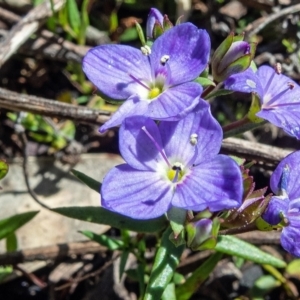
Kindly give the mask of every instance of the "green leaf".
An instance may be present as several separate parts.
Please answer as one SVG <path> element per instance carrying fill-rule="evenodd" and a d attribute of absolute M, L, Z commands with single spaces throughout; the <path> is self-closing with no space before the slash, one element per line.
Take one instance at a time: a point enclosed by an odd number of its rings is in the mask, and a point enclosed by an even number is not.
<path fill-rule="evenodd" d="M 237 256 L 261 264 L 267 264 L 271 265 L 275 267 L 282 268 L 286 266 L 285 262 L 273 256 L 262 251 L 256 247 L 250 244 L 235 237 L 226 235 L 218 236 L 218 242 L 215 248 L 215 250 L 225 254 Z"/>
<path fill-rule="evenodd" d="M 175 284 L 172 282 L 168 284 L 161 298 L 161 300 L 176 300 L 175 288 Z"/>
<path fill-rule="evenodd" d="M 78 231 L 90 239 L 106 247 L 110 250 L 112 251 L 122 249 L 122 248 L 124 245 L 124 243 L 120 240 L 113 238 L 111 238 L 104 234 L 100 235 L 97 234 L 90 231 Z"/>
<path fill-rule="evenodd" d="M 300 278 L 300 259 L 295 259 L 289 263 L 286 269 L 286 273 L 290 275 L 291 276 L 295 277 Z"/>
<path fill-rule="evenodd" d="M 195 82 L 199 83 L 203 88 L 205 88 L 209 86 L 216 86 L 216 85 L 213 81 L 208 78 L 203 77 L 199 77 L 195 79 Z"/>
<path fill-rule="evenodd" d="M 259 300 L 261 299 L 262 300 L 266 298 L 264 296 L 271 290 L 281 285 L 279 281 L 276 280 L 273 276 L 269 275 L 263 275 L 257 280 L 256 281 L 254 286 L 251 290 L 250 292 L 251 296 L 251 299 Z"/>
<path fill-rule="evenodd" d="M 86 30 L 90 22 L 89 23 L 88 5 L 90 0 L 83 0 L 81 8 L 81 22 L 80 31 L 79 33 L 78 42 L 80 45 L 84 45 L 85 44 Z"/>
<path fill-rule="evenodd" d="M 37 211 L 33 211 L 29 212 L 18 214 L 8 218 L 1 220 L 0 221 L 0 240 L 9 236 L 9 235 L 28 222 L 39 212 Z"/>
<path fill-rule="evenodd" d="M 129 251 L 128 250 L 124 250 L 126 251 L 123 251 L 120 258 L 119 273 L 119 280 L 121 280 L 121 278 L 124 272 L 127 261 L 129 255 Z"/>
<path fill-rule="evenodd" d="M 71 171 L 73 175 L 74 175 L 81 181 L 89 187 L 94 190 L 98 193 L 100 193 L 101 185 L 101 183 L 90 177 L 81 172 L 74 169 L 71 170 Z"/>
<path fill-rule="evenodd" d="M 68 18 L 70 26 L 77 35 L 79 34 L 81 25 L 80 13 L 77 6 L 76 0 L 67 0 L 66 6 L 67 8 L 68 14 Z"/>
<path fill-rule="evenodd" d="M 13 267 L 11 266 L 6 266 L 4 267 L 0 266 L 0 283 L 13 272 Z"/>
<path fill-rule="evenodd" d="M 233 93 L 233 91 L 222 89 L 220 89 L 216 91 L 213 91 L 206 96 L 205 98 L 206 100 L 217 97 L 231 94 Z"/>
<path fill-rule="evenodd" d="M 208 277 L 215 267 L 216 265 L 222 257 L 222 253 L 215 253 L 206 260 L 200 267 L 195 270 L 192 274 L 186 281 L 186 282 L 179 286 L 176 290 L 176 299 L 179 300 L 189 300 L 192 295 L 199 287 Z"/>
<path fill-rule="evenodd" d="M 51 210 L 55 212 L 68 217 L 94 223 L 108 225 L 121 229 L 127 229 L 132 231 L 141 232 L 156 232 L 161 230 L 165 228 L 167 224 L 167 219 L 163 216 L 159 218 L 148 220 L 136 220 L 105 209 L 106 208 L 96 206 L 96 207 L 89 206 L 91 207 L 62 207 L 53 209 Z"/>
<path fill-rule="evenodd" d="M 17 239 L 15 232 L 13 232 L 7 236 L 6 239 L 6 248 L 7 252 L 12 252 L 17 250 L 17 244 L 18 246 Z"/>
<path fill-rule="evenodd" d="M 8 172 L 9 168 L 8 164 L 4 161 L 5 160 L 0 159 L 0 180 L 4 178 Z"/>
<path fill-rule="evenodd" d="M 169 227 L 163 234 L 161 244 L 157 251 L 154 262 L 146 292 L 143 299 L 146 300 L 153 300 L 160 299 L 164 291 L 171 280 L 174 274 L 182 253 L 185 247 L 184 245 L 177 247 L 168 239 L 172 231 L 173 230 Z"/>

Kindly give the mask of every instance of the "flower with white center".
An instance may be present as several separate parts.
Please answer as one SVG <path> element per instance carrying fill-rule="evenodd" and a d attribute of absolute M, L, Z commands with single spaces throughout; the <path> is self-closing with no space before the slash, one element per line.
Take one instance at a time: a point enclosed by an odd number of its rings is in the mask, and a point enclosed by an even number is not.
<path fill-rule="evenodd" d="M 288 77 L 282 74 L 280 64 L 274 69 L 268 66 L 262 66 L 255 72 L 250 68 L 242 73 L 230 76 L 225 82 L 225 88 L 230 90 L 248 93 L 255 93 L 259 99 L 261 107 L 260 111 L 256 113 L 257 117 L 264 119 L 281 128 L 290 135 L 300 139 L 300 87 Z"/>
<path fill-rule="evenodd" d="M 184 23 L 168 30 L 153 43 L 150 54 L 144 55 L 141 50 L 126 45 L 101 45 L 90 50 L 83 59 L 83 69 L 89 79 L 99 90 L 103 94 L 114 100 L 126 100 L 107 122 L 100 128 L 101 132 L 121 124 L 125 118 L 134 115 L 144 115 L 153 119 L 173 121 L 183 118 L 200 102 L 205 106 L 205 102 L 200 97 L 203 88 L 197 83 L 192 81 L 207 67 L 210 50 L 210 38 L 205 30 L 201 30 L 189 23 Z"/>
<path fill-rule="evenodd" d="M 183 120 L 170 122 L 161 121 L 158 125 L 150 118 L 143 116 L 135 116 L 126 118 L 120 129 L 120 151 L 126 163 L 113 168 L 105 177 L 101 188 L 102 203 L 103 207 L 135 219 L 149 219 L 161 216 L 172 207 L 176 207 L 188 210 L 201 211 L 207 209 L 213 212 L 240 206 L 242 198 L 242 177 L 239 167 L 234 160 L 227 156 L 218 154 L 222 141 L 223 134 L 220 125 L 211 115 L 208 104 L 205 109 L 198 107 Z M 191 143 L 191 137 L 197 140 L 196 144 Z"/>

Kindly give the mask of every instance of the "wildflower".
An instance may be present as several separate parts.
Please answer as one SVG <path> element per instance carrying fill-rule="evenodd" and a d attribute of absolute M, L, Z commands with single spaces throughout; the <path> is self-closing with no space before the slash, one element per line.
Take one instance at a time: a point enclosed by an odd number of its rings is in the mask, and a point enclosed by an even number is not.
<path fill-rule="evenodd" d="M 99 129 L 102 132 L 113 126 L 120 125 L 126 117 L 134 115 L 143 115 L 158 120 L 178 120 L 185 117 L 200 101 L 204 107 L 205 103 L 199 96 L 202 92 L 202 88 L 197 82 L 192 82 L 206 67 L 208 62 L 210 49 L 210 40 L 206 31 L 200 29 L 189 23 L 185 23 L 172 28 L 156 39 L 148 55 L 144 55 L 141 50 L 124 45 L 103 45 L 91 49 L 83 59 L 83 69 L 87 76 L 98 88 L 105 95 L 116 100 L 126 100 L 108 122 Z"/>
<path fill-rule="evenodd" d="M 242 73 L 230 76 L 225 82 L 225 88 L 231 90 L 248 93 L 253 93 L 259 98 L 260 104 L 259 110 L 256 114 L 257 117 L 264 119 L 281 128 L 290 135 L 300 139 L 300 87 L 288 77 L 282 74 L 281 74 L 279 66 L 275 70 L 268 66 L 261 66 L 256 73 L 250 68 Z"/>
<path fill-rule="evenodd" d="M 270 186 L 273 192 L 278 195 L 272 197 L 265 212 L 262 217 L 267 222 L 272 225 L 280 225 L 283 229 L 281 235 L 281 244 L 285 250 L 294 255 L 300 257 L 300 186 L 299 182 L 300 170 L 299 166 L 300 156 L 300 151 L 296 151 L 288 156 L 280 162 L 273 174 L 271 175 Z"/>
<path fill-rule="evenodd" d="M 216 50 L 212 58 L 212 74 L 215 81 L 219 82 L 223 81 L 233 74 L 240 73 L 246 70 L 250 65 L 255 53 L 256 48 L 256 44 L 243 41 L 244 35 L 235 36 L 232 32 Z"/>
<path fill-rule="evenodd" d="M 188 210 L 201 211 L 207 208 L 211 211 L 217 211 L 236 207 L 241 204 L 242 192 L 242 179 L 239 167 L 230 157 L 223 155 L 218 155 L 222 140 L 222 131 L 220 125 L 211 115 L 208 104 L 205 109 L 199 106 L 190 114 L 182 120 L 170 122 L 161 121 L 158 125 L 151 119 L 145 116 L 134 116 L 126 118 L 120 129 L 120 151 L 126 163 L 113 168 L 104 179 L 101 192 L 103 207 L 136 219 L 151 219 L 162 215 L 168 211 L 172 206 Z"/>

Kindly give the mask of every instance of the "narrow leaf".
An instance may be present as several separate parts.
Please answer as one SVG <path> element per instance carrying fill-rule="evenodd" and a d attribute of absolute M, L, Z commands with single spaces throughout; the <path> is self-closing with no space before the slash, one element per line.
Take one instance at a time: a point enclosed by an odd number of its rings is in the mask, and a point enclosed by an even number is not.
<path fill-rule="evenodd" d="M 8 164 L 3 160 L 1 158 L 0 163 L 0 180 L 4 178 L 8 172 L 9 168 Z"/>
<path fill-rule="evenodd" d="M 184 245 L 177 247 L 168 239 L 172 231 L 170 227 L 163 233 L 161 244 L 157 251 L 154 262 L 146 292 L 143 299 L 146 300 L 152 300 L 161 299 L 163 293 L 167 287 L 173 276 L 176 268 L 178 264 L 182 253 L 185 247 Z"/>
<path fill-rule="evenodd" d="M 90 239 L 106 247 L 110 250 L 112 251 L 121 249 L 124 245 L 124 243 L 120 240 L 113 238 L 111 238 L 104 234 L 100 235 L 97 234 L 90 231 L 80 231 L 80 233 L 81 233 Z"/>
<path fill-rule="evenodd" d="M 30 212 L 29 212 L 18 214 L 8 218 L 1 220 L 0 221 L 0 240 L 7 237 L 12 233 L 25 224 L 31 220 L 38 212 L 39 211 L 32 211 Z"/>
<path fill-rule="evenodd" d="M 195 270 L 192 274 L 186 281 L 186 282 L 179 286 L 176 290 L 176 299 L 179 300 L 188 300 L 199 287 L 208 277 L 215 267 L 218 262 L 222 257 L 222 253 L 215 253 L 206 260 L 200 267 Z"/>
<path fill-rule="evenodd" d="M 6 239 L 6 251 L 8 252 L 12 252 L 17 250 L 17 238 L 15 232 L 13 232 L 7 236 Z"/>
<path fill-rule="evenodd" d="M 68 18 L 70 26 L 77 35 L 78 35 L 80 31 L 81 21 L 80 17 L 80 13 L 77 6 L 76 0 L 67 0 L 67 4 L 66 2 L 68 13 Z"/>
<path fill-rule="evenodd" d="M 62 207 L 53 209 L 51 210 L 55 212 L 68 217 L 94 223 L 108 225 L 121 229 L 126 229 L 138 232 L 156 232 L 161 230 L 166 227 L 167 223 L 166 218 L 163 216 L 159 218 L 148 220 L 135 220 L 131 218 L 106 210 L 105 208 L 96 206 L 96 207 L 91 206 L 89 207 Z"/>
<path fill-rule="evenodd" d="M 81 181 L 89 187 L 94 190 L 98 193 L 100 193 L 101 185 L 101 183 L 90 177 L 81 172 L 74 169 L 71 170 L 71 171 L 73 175 L 74 175 Z"/>
<path fill-rule="evenodd" d="M 235 237 L 226 235 L 218 236 L 218 242 L 215 248 L 215 250 L 225 254 L 237 256 L 261 264 L 267 264 L 271 265 L 275 267 L 282 268 L 286 266 L 285 262 L 269 254 L 262 251 L 256 247 L 250 244 Z"/>

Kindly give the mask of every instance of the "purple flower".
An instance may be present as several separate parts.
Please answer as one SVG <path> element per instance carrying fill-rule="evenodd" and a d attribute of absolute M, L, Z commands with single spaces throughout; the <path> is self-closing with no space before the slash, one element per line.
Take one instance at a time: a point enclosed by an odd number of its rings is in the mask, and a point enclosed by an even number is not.
<path fill-rule="evenodd" d="M 255 74 L 251 68 L 240 74 L 233 75 L 225 81 L 225 88 L 231 90 L 248 93 L 256 93 L 260 100 L 261 107 L 260 111 L 256 114 L 259 118 L 266 119 L 271 123 L 281 128 L 290 135 L 300 139 L 300 87 L 288 77 L 277 72 L 272 68 L 268 66 L 261 66 Z"/>
<path fill-rule="evenodd" d="M 113 168 L 104 179 L 101 192 L 103 207 L 136 219 L 151 219 L 162 215 L 168 211 L 172 206 L 189 210 L 201 211 L 207 208 L 211 211 L 217 211 L 237 207 L 241 204 L 242 192 L 242 179 L 239 167 L 230 157 L 223 155 L 218 155 L 222 140 L 222 131 L 220 125 L 211 115 L 208 104 L 205 109 L 197 106 L 195 110 L 182 120 L 170 122 L 161 121 L 158 126 L 151 118 L 143 116 L 133 116 L 125 119 L 120 129 L 120 151 L 126 163 Z"/>
<path fill-rule="evenodd" d="M 164 18 L 160 11 L 155 8 L 151 8 L 147 19 L 146 28 L 146 34 L 147 38 L 149 38 L 153 39 L 153 32 L 155 24 L 157 23 L 161 28 L 163 31 L 163 20 Z"/>
<path fill-rule="evenodd" d="M 200 30 L 189 22 L 172 28 L 156 39 L 147 55 L 142 54 L 140 50 L 124 45 L 103 45 L 91 49 L 83 59 L 83 69 L 87 76 L 98 88 L 102 93 L 115 100 L 126 100 L 115 114 L 99 129 L 102 132 L 113 126 L 120 125 L 126 117 L 134 115 L 144 115 L 157 120 L 178 120 L 184 117 L 200 102 L 205 106 L 205 101 L 199 98 L 202 92 L 202 88 L 197 82 L 192 82 L 206 67 L 208 62 L 210 49 L 210 40 L 206 30 Z"/>
<path fill-rule="evenodd" d="M 281 244 L 285 250 L 294 255 L 300 257 L 300 186 L 299 182 L 300 170 L 299 164 L 300 160 L 300 151 L 296 151 L 282 160 L 274 172 L 271 177 L 270 184 L 272 191 L 277 194 L 277 196 L 273 196 L 270 201 L 267 208 L 262 217 L 267 222 L 272 225 L 279 225 L 284 226 L 281 235 Z"/>

